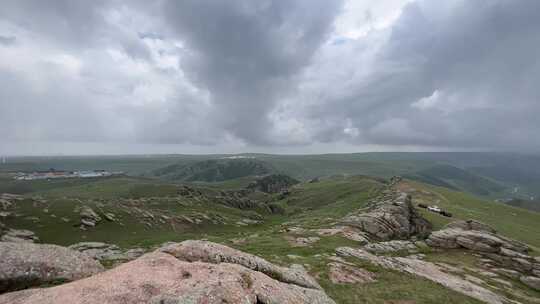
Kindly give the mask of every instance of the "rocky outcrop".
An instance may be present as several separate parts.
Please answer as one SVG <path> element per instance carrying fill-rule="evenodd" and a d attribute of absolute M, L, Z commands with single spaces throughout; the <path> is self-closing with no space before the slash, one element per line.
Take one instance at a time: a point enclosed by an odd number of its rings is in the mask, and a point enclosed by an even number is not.
<path fill-rule="evenodd" d="M 433 281 L 455 291 L 487 303 L 496 304 L 511 303 L 508 299 L 493 292 L 473 282 L 461 278 L 455 275 L 449 274 L 443 271 L 442 267 L 430 262 L 423 261 L 415 259 L 400 257 L 387 257 L 374 255 L 362 249 L 356 249 L 348 247 L 341 247 L 336 250 L 339 256 L 359 258 L 361 260 L 366 261 L 383 268 L 414 275 Z"/>
<path fill-rule="evenodd" d="M 262 259 L 218 244 L 195 241 L 188 241 L 178 244 L 170 244 L 159 250 L 145 255 L 135 260 L 89 278 L 50 288 L 25 290 L 0 296 L 0 304 L 22 304 L 83 303 L 87 304 L 122 303 L 205 303 L 209 304 L 228 303 L 255 303 L 336 304 L 322 290 L 297 284 L 280 276 L 278 272 L 267 270 L 286 269 L 269 263 Z M 313 280 L 307 274 L 301 273 L 304 279 Z"/>
<path fill-rule="evenodd" d="M 485 224 L 472 220 L 466 221 L 459 221 L 449 224 L 441 230 L 433 232 L 425 242 L 432 247 L 447 248 L 465 248 L 476 251 L 498 253 L 502 249 L 509 250 L 520 253 L 527 253 L 529 249 L 527 245 L 500 235 L 496 234 L 494 229 Z"/>
<path fill-rule="evenodd" d="M 99 223 L 102 219 L 93 209 L 87 206 L 83 206 L 80 211 L 81 223 L 81 227 L 82 229 L 94 227 Z"/>
<path fill-rule="evenodd" d="M 39 241 L 39 238 L 31 231 L 30 230 L 8 229 L 9 230 L 5 230 L 3 234 L 0 231 L 1 238 L 0 236 L 0 241 L 5 242 L 27 242 L 31 243 Z"/>
<path fill-rule="evenodd" d="M 344 226 L 349 226 L 354 227 L 368 234 L 370 239 L 384 241 L 394 239 L 407 239 L 414 235 L 422 237 L 427 237 L 431 230 L 432 225 L 418 213 L 412 204 L 410 195 L 390 189 L 383 191 L 382 195 L 373 200 L 367 210 L 358 210 L 342 219 L 340 224 Z"/>
<path fill-rule="evenodd" d="M 61 246 L 26 243 L 4 242 L 0 242 L 0 292 L 15 290 L 39 285 L 65 281 L 71 281 L 90 276 L 102 271 L 103 267 L 97 262 L 86 255 Z"/>
<path fill-rule="evenodd" d="M 170 244 L 160 248 L 160 251 L 170 254 L 181 260 L 191 262 L 200 261 L 210 263 L 229 263 L 241 265 L 245 267 L 265 274 L 271 277 L 280 279 L 280 281 L 308 288 L 320 289 L 319 285 L 300 265 L 292 265 L 295 267 L 287 268 L 277 266 L 261 258 L 223 245 L 205 241 L 188 240 L 181 243 Z"/>
<path fill-rule="evenodd" d="M 443 229 L 432 233 L 426 241 L 429 246 L 440 248 L 463 248 L 474 251 L 483 255 L 485 260 L 484 267 L 491 268 L 504 275 L 511 278 L 518 278 L 528 286 L 535 289 L 534 283 L 540 281 L 540 259 L 528 255 L 529 247 L 522 243 L 505 237 L 496 233 L 494 229 L 482 223 L 472 220 L 455 222 L 448 225 Z M 534 282 L 532 283 L 526 284 L 525 282 Z"/>

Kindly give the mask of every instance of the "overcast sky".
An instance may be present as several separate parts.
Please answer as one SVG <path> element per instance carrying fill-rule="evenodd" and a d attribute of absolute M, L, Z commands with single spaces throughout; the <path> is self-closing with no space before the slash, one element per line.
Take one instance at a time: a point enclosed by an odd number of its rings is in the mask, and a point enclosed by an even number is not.
<path fill-rule="evenodd" d="M 251 152 L 296 153 L 387 151 L 428 151 L 451 150 L 540 151 L 540 0 L 380 0 L 376 1 L 280 0 L 182 0 L 134 1 L 124 0 L 1 0 L 0 5 L 0 154 L 221 153 Z"/>

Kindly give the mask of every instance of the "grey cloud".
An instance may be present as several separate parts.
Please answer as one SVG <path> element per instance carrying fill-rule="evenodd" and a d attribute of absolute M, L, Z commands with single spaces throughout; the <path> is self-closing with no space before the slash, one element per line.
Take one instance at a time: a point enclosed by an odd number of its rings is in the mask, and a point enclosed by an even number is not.
<path fill-rule="evenodd" d="M 540 141 L 533 139 L 540 130 L 540 122 L 535 118 L 540 112 L 540 90 L 536 84 L 540 76 L 540 65 L 536 57 L 540 50 L 540 3 L 535 1 L 501 1 L 457 1 L 449 8 L 441 8 L 438 3 L 427 1 L 416 1 L 406 6 L 401 16 L 391 27 L 388 41 L 384 43 L 371 63 L 376 68 L 371 73 L 355 82 L 351 87 L 351 92 L 342 98 L 326 100 L 308 114 L 338 121 L 350 118 L 360 134 L 354 141 L 360 142 L 393 145 L 413 145 L 467 147 L 494 149 L 540 149 Z M 436 90 L 444 93 L 436 105 L 422 109 L 410 105 L 421 99 L 431 96 Z M 332 138 L 328 138 L 328 131 L 314 135 L 319 140 L 337 140 L 346 136 L 342 132 L 343 124 L 335 124 Z M 369 42 L 369 38 L 355 43 L 362 44 Z"/>
<path fill-rule="evenodd" d="M 396 147 L 410 146 L 490 149 L 497 150 L 539 150 L 540 115 L 540 63 L 537 59 L 540 49 L 540 2 L 500 0 L 486 1 L 415 1 L 408 4 L 398 19 L 386 29 L 375 30 L 357 39 L 338 36 L 332 28 L 342 9 L 343 2 L 322 0 L 266 1 L 235 0 L 231 1 L 188 0 L 135 1 L 8 0 L 0 4 L 0 26 L 7 24 L 20 29 L 20 33 L 0 28 L 0 52 L 13 57 L 0 57 L 0 136 L 7 141 L 120 142 L 151 144 L 185 144 L 221 147 L 239 144 L 245 148 L 291 149 L 295 146 L 314 147 L 335 145 L 346 146 L 372 144 Z M 359 20 L 371 19 L 361 11 Z"/>
<path fill-rule="evenodd" d="M 273 142 L 268 135 L 268 130 L 271 126 L 267 115 L 281 97 L 288 95 L 294 88 L 293 76 L 310 62 L 312 55 L 325 40 L 331 29 L 332 23 L 341 6 L 341 1 L 309 1 L 305 0 L 293 1 L 193 1 L 169 1 L 166 7 L 167 17 L 179 36 L 186 44 L 186 51 L 183 55 L 182 66 L 191 80 L 197 85 L 208 90 L 216 107 L 216 111 L 213 115 L 215 121 L 238 137 L 254 144 Z"/>
<path fill-rule="evenodd" d="M 7 46 L 9 46 L 15 44 L 16 41 L 16 37 L 12 36 L 0 36 L 0 45 Z"/>

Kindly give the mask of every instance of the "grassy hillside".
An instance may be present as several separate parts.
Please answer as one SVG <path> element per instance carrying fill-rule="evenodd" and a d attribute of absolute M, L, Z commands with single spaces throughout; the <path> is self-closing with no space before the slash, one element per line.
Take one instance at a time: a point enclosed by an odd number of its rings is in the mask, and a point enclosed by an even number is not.
<path fill-rule="evenodd" d="M 177 164 L 158 169 L 153 172 L 156 176 L 170 180 L 193 182 L 197 181 L 204 182 L 217 182 L 240 178 L 250 176 L 254 176 L 268 174 L 276 171 L 269 163 L 254 159 L 212 159 L 188 164 Z"/>
<path fill-rule="evenodd" d="M 133 156 L 71 157 L 26 157 L 8 158 L 8 164 L 0 164 L 0 172 L 41 170 L 51 168 L 70 170 L 103 169 L 125 172 L 132 176 L 158 177 L 167 180 L 198 182 L 221 181 L 225 184 L 231 185 L 244 186 L 251 181 L 250 175 L 273 172 L 283 173 L 299 180 L 308 180 L 315 177 L 338 175 L 367 175 L 387 178 L 394 175 L 401 175 L 430 184 L 466 192 L 489 199 L 510 199 L 514 198 L 528 200 L 540 197 L 540 156 L 510 153 L 443 152 L 437 153 L 360 153 L 342 154 L 296 155 L 241 154 L 254 162 L 260 162 L 264 165 L 242 166 L 235 165 L 228 167 L 223 159 L 232 155 L 167 155 Z M 28 190 L 22 189 L 14 189 L 19 192 Z M 5 190 L 7 185 L 1 185 Z"/>
<path fill-rule="evenodd" d="M 480 199 L 469 194 L 450 190 L 446 188 L 429 185 L 413 181 L 405 181 L 400 186 L 402 190 L 412 194 L 414 204 L 422 203 L 432 205 L 437 205 L 453 214 L 453 218 L 449 218 L 421 209 L 422 214 L 434 224 L 434 229 L 439 229 L 448 223 L 457 219 L 475 219 L 488 224 L 497 229 L 500 233 L 534 246 L 537 253 L 540 253 L 540 213 L 510 206 L 500 203 Z"/>
<path fill-rule="evenodd" d="M 367 303 L 479 303 L 472 299 L 425 280 L 408 275 L 385 270 L 354 260 L 347 261 L 377 274 L 377 281 L 373 283 L 341 285 L 333 284 L 328 277 L 328 263 L 338 246 L 358 247 L 357 243 L 340 236 L 318 236 L 313 229 L 330 228 L 349 212 L 363 207 L 385 187 L 386 180 L 364 176 L 338 176 L 320 178 L 317 182 L 304 182 L 291 187 L 288 195 L 255 192 L 248 199 L 278 206 L 284 211 L 279 214 L 264 213 L 260 210 L 227 205 L 226 189 L 230 182 L 217 183 L 211 188 L 208 183 L 200 184 L 186 194 L 184 185 L 149 179 L 123 177 L 89 180 L 38 182 L 30 182 L 24 200 L 16 203 L 16 208 L 9 210 L 17 215 L 1 219 L 8 227 L 28 229 L 36 232 L 43 242 L 67 245 L 81 241 L 102 241 L 117 244 L 124 248 L 157 246 L 163 242 L 202 238 L 221 243 L 261 256 L 277 264 L 288 265 L 295 263 L 304 265 L 339 304 Z M 401 189 L 412 194 L 415 203 L 437 204 L 453 213 L 455 219 L 475 218 L 494 226 L 503 234 L 540 248 L 540 214 L 479 199 L 471 195 L 413 181 L 406 181 L 400 184 Z M 95 228 L 79 229 L 79 208 L 89 206 L 99 214 L 113 213 L 119 221 L 102 221 Z M 448 253 L 426 252 L 428 260 L 452 263 L 474 263 L 476 256 L 461 251 Z M 321 239 L 310 246 L 302 247 L 292 246 L 289 239 L 292 235 L 283 229 L 299 226 L 304 237 L 317 236 Z M 437 229 L 449 222 L 448 218 L 422 211 Z M 258 222 L 247 225 L 244 220 Z M 529 297 L 539 296 L 531 291 Z M 233 183 L 235 189 L 241 184 Z M 185 221 L 186 216 L 193 222 Z"/>

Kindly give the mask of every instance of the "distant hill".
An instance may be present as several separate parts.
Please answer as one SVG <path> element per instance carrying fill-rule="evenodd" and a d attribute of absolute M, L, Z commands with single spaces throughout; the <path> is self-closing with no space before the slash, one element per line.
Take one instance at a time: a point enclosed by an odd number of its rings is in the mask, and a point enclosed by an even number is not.
<path fill-rule="evenodd" d="M 504 191 L 505 187 L 489 179 L 472 173 L 463 169 L 444 164 L 440 164 L 406 175 L 406 177 L 434 185 L 440 186 L 459 191 L 463 191 L 478 195 L 485 196 Z"/>
<path fill-rule="evenodd" d="M 196 182 L 217 182 L 240 178 L 250 176 L 255 176 L 269 174 L 275 172 L 275 169 L 269 164 L 260 160 L 245 158 L 236 159 L 226 158 L 214 159 L 196 162 L 189 164 L 177 164 L 168 166 L 154 171 L 154 175 L 165 179 L 177 181 Z"/>
<path fill-rule="evenodd" d="M 512 206 L 526 209 L 538 212 L 540 212 L 540 201 L 535 201 L 519 199 L 513 199 L 504 203 L 511 206 Z"/>

